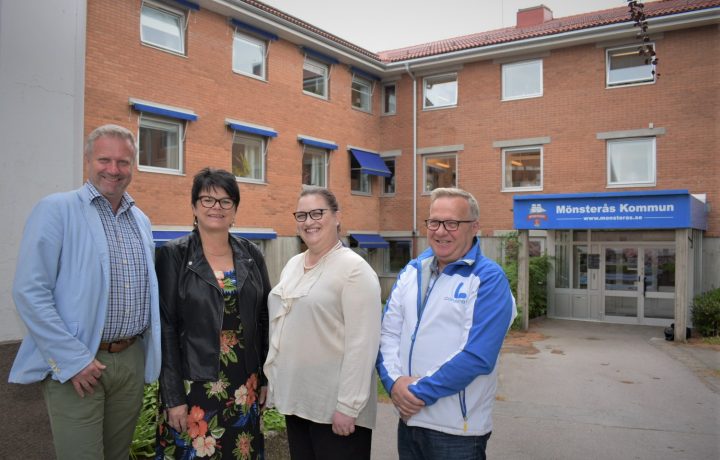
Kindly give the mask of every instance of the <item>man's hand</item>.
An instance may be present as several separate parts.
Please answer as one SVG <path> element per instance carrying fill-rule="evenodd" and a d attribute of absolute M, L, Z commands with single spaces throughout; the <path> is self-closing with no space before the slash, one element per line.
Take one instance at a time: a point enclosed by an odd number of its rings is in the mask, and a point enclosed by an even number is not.
<path fill-rule="evenodd" d="M 106 366 L 96 359 L 93 359 L 93 361 L 77 374 L 71 378 L 71 381 L 77 394 L 82 398 L 84 397 L 85 393 L 92 394 L 94 393 L 94 386 L 97 385 L 102 373 Z"/>
<path fill-rule="evenodd" d="M 188 406 L 185 404 L 181 405 L 166 409 L 166 420 L 168 424 L 175 430 L 179 433 L 187 432 L 187 424 Z"/>
<path fill-rule="evenodd" d="M 341 413 L 342 412 L 335 411 L 332 418 L 332 430 L 336 435 L 343 436 L 348 436 L 355 431 L 355 418 L 346 415 Z"/>
<path fill-rule="evenodd" d="M 403 420 L 407 421 L 412 416 L 419 412 L 425 405 L 424 401 L 416 397 L 409 391 L 408 386 L 419 378 L 418 377 L 402 376 L 395 381 L 391 391 L 391 398 L 393 403 L 400 413 Z"/>

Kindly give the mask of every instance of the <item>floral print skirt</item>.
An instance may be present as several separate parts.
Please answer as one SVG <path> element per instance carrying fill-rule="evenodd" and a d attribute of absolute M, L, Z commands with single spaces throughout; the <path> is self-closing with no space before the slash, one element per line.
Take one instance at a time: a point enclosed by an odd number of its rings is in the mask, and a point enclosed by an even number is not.
<path fill-rule="evenodd" d="M 260 414 L 257 396 L 259 391 L 257 374 L 247 375 L 242 359 L 244 346 L 242 334 L 242 327 L 237 311 L 233 272 L 226 272 L 224 280 L 218 280 L 225 285 L 225 311 L 221 336 L 219 380 L 212 382 L 201 382 L 185 381 L 189 412 L 187 423 L 188 431 L 180 434 L 164 422 L 164 414 L 160 413 L 157 433 L 156 460 L 207 458 L 213 460 L 264 459 L 264 444 L 260 426 Z"/>

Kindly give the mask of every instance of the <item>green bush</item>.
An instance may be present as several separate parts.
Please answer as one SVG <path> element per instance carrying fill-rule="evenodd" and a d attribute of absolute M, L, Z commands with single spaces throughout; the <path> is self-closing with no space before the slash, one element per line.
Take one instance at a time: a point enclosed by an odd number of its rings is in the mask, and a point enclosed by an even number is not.
<path fill-rule="evenodd" d="M 529 260 L 529 317 L 532 318 L 543 316 L 547 313 L 547 276 L 551 269 L 551 257 L 546 254 L 538 257 L 531 257 Z M 505 262 L 502 267 L 510 283 L 513 294 L 517 296 L 519 242 L 517 233 L 513 233 L 505 237 L 503 242 L 505 251 Z M 513 329 L 519 329 L 522 319 L 522 315 L 518 311 L 518 316 L 512 326 Z"/>
<path fill-rule="evenodd" d="M 155 443 L 156 427 L 158 411 L 158 384 L 156 382 L 145 386 L 142 409 L 134 433 L 130 451 L 130 460 L 150 458 L 154 457 L 155 451 Z"/>
<path fill-rule="evenodd" d="M 693 328 L 699 332 L 701 336 L 707 337 L 720 335 L 720 288 L 697 295 L 693 300 L 692 313 Z"/>

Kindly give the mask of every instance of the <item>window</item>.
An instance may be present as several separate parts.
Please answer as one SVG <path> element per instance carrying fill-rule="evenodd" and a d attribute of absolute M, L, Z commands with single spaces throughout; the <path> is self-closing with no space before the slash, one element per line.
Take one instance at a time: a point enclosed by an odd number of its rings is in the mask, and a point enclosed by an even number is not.
<path fill-rule="evenodd" d="M 158 118 L 153 118 L 142 116 L 140 120 L 140 129 L 138 139 L 139 150 L 138 155 L 138 163 L 139 169 L 166 172 L 182 172 L 182 146 L 181 142 L 182 136 L 182 123 Z"/>
<path fill-rule="evenodd" d="M 439 187 L 456 187 L 456 154 L 446 155 L 426 155 L 423 157 L 424 175 L 424 192 L 428 193 Z"/>
<path fill-rule="evenodd" d="M 654 185 L 656 180 L 655 149 L 655 138 L 637 138 L 633 139 L 607 140 L 607 186 Z"/>
<path fill-rule="evenodd" d="M 185 16 L 182 12 L 148 2 L 143 2 L 141 13 L 141 42 L 181 54 L 185 52 L 184 44 L 185 30 Z"/>
<path fill-rule="evenodd" d="M 350 162 L 351 174 L 350 173 L 351 182 L 351 191 L 366 194 L 371 194 L 371 177 L 369 174 L 361 172 L 361 165 L 354 155 L 350 155 L 351 164 Z"/>
<path fill-rule="evenodd" d="M 608 87 L 642 83 L 649 83 L 655 81 L 655 77 L 652 64 L 646 61 L 646 57 L 639 54 L 638 46 L 627 46 L 627 47 L 608 49 L 606 52 L 606 62 L 607 72 L 606 81 Z M 654 44 L 650 44 L 654 48 Z"/>
<path fill-rule="evenodd" d="M 503 190 L 516 190 L 520 189 L 537 190 L 542 189 L 543 183 L 542 158 L 543 147 L 525 147 L 521 148 L 503 149 Z"/>
<path fill-rule="evenodd" d="M 266 42 L 240 33 L 235 33 L 233 43 L 232 67 L 234 72 L 265 79 L 265 68 Z"/>
<path fill-rule="evenodd" d="M 320 97 L 326 99 L 328 98 L 328 81 L 329 67 L 326 65 L 316 61 L 306 58 L 303 67 L 303 91 L 308 94 Z"/>
<path fill-rule="evenodd" d="M 392 173 L 391 177 L 382 177 L 383 185 L 383 195 L 391 195 L 395 194 L 395 159 L 393 158 L 388 159 L 384 159 L 384 162 L 388 169 Z"/>
<path fill-rule="evenodd" d="M 457 75 L 453 73 L 444 75 L 429 77 L 425 77 L 423 85 L 423 109 L 453 106 L 457 105 Z"/>
<path fill-rule="evenodd" d="M 326 150 L 312 147 L 306 145 L 304 148 L 302 164 L 302 183 L 305 185 L 313 185 L 322 187 L 326 187 L 327 179 L 326 168 L 327 170 L 327 156 L 328 154 Z"/>
<path fill-rule="evenodd" d="M 234 135 L 232 149 L 232 170 L 234 175 L 238 178 L 247 179 L 260 182 L 264 181 L 265 163 L 265 138 L 235 133 Z"/>
<path fill-rule="evenodd" d="M 387 84 L 383 86 L 383 114 L 387 115 L 396 113 L 396 84 L 394 83 L 392 84 Z"/>
<path fill-rule="evenodd" d="M 532 60 L 506 64 L 502 65 L 502 100 L 508 100 L 543 96 L 543 60 Z"/>
<path fill-rule="evenodd" d="M 389 247 L 384 252 L 384 273 L 399 273 L 411 259 L 411 251 L 412 245 L 410 240 L 392 240 L 388 239 Z"/>
<path fill-rule="evenodd" d="M 368 80 L 353 74 L 351 92 L 351 101 L 352 107 L 369 112 L 372 110 L 372 83 Z"/>

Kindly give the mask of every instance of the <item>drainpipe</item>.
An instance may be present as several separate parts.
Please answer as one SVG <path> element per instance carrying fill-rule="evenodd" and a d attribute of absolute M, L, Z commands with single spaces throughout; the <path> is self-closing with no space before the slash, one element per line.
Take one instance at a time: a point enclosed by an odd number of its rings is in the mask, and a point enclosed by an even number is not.
<path fill-rule="evenodd" d="M 418 235 L 417 228 L 417 81 L 410 69 L 409 63 L 405 63 L 405 70 L 413 81 L 413 145 L 412 149 L 413 161 L 413 214 L 412 227 L 413 225 L 412 235 L 416 243 Z M 413 245 L 413 257 L 417 257 L 418 251 L 417 244 Z"/>

